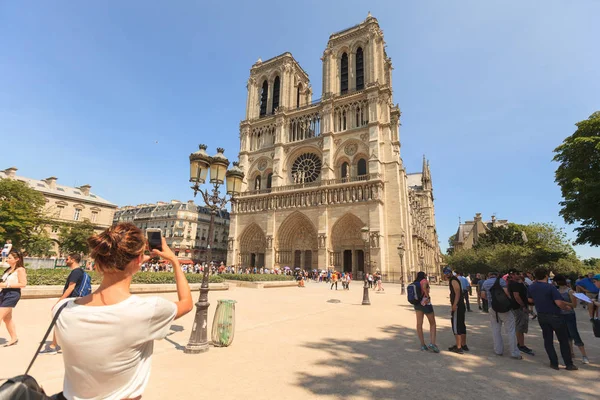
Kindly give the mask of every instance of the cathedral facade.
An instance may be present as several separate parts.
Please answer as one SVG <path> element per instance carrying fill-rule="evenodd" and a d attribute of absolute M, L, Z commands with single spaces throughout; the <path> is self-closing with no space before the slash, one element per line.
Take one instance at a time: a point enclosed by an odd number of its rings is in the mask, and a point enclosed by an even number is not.
<path fill-rule="evenodd" d="M 400 108 L 392 102 L 392 63 L 386 52 L 383 34 L 376 19 L 369 15 L 365 21 L 353 27 L 331 35 L 323 55 L 323 78 L 322 99 L 313 102 L 309 77 L 289 52 L 265 61 L 258 60 L 251 68 L 247 88 L 246 118 L 240 124 L 240 142 L 239 163 L 246 176 L 242 191 L 233 201 L 228 246 L 228 264 L 271 268 L 332 269 L 353 272 L 355 279 L 360 279 L 364 273 L 379 270 L 386 280 L 398 281 L 402 275 L 406 282 L 422 269 L 432 276 L 438 276 L 441 257 L 435 224 L 431 174 L 425 158 L 421 173 L 407 174 L 400 155 Z"/>

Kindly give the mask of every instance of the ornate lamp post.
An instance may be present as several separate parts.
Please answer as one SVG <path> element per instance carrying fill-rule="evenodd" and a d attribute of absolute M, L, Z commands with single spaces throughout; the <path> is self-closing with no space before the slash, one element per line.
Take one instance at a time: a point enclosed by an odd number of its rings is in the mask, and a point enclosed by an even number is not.
<path fill-rule="evenodd" d="M 370 305 L 369 293 L 368 282 L 368 276 L 370 272 L 371 267 L 370 256 L 370 252 L 368 251 L 370 242 L 369 233 L 369 229 L 366 227 L 362 227 L 361 232 L 362 238 L 365 244 L 365 252 L 368 252 L 367 264 L 368 266 L 368 271 L 365 275 L 364 285 L 363 290 L 363 296 L 362 305 Z"/>
<path fill-rule="evenodd" d="M 207 145 L 201 144 L 198 151 L 190 155 L 190 180 L 193 184 L 194 197 L 200 192 L 206 205 L 211 214 L 208 236 L 207 257 L 208 263 L 212 262 L 212 250 L 214 239 L 214 231 L 215 215 L 224 208 L 228 201 L 226 196 L 220 198 L 219 187 L 226 182 L 227 194 L 233 197 L 240 193 L 244 175 L 237 162 L 233 163 L 233 168 L 228 171 L 229 161 L 224 155 L 224 148 L 217 148 L 217 154 L 211 157 L 206 154 Z M 196 304 L 196 312 L 190 338 L 184 352 L 188 354 L 195 354 L 208 351 L 209 345 L 207 336 L 208 314 L 209 270 L 208 266 L 204 268 L 199 300 Z M 213 185 L 211 193 L 207 190 L 200 189 L 200 185 L 205 183 L 209 171 L 210 173 L 209 183 Z"/>
<path fill-rule="evenodd" d="M 403 241 L 398 245 L 397 250 L 400 258 L 401 274 L 401 294 L 404 295 L 405 293 L 405 279 L 403 262 L 403 258 L 405 251 L 404 243 Z"/>

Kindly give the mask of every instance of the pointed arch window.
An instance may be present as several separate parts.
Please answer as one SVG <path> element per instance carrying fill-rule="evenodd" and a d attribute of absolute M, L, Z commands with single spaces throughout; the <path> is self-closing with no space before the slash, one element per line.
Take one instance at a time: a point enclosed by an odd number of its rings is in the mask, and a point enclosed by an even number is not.
<path fill-rule="evenodd" d="M 267 108 L 268 90 L 268 82 L 265 80 L 263 83 L 260 96 L 260 116 L 265 116 L 267 112 Z"/>
<path fill-rule="evenodd" d="M 300 106 L 300 97 L 302 89 L 302 84 L 298 84 L 297 90 L 296 103 L 296 107 L 299 108 Z"/>
<path fill-rule="evenodd" d="M 367 175 L 367 163 L 365 159 L 362 158 L 358 161 L 357 166 L 357 174 L 358 176 L 362 176 Z"/>
<path fill-rule="evenodd" d="M 341 59 L 341 70 L 340 77 L 341 81 L 340 82 L 341 94 L 346 94 L 348 91 L 348 57 L 347 53 L 343 52 Z"/>
<path fill-rule="evenodd" d="M 277 76 L 274 81 L 273 86 L 273 98 L 272 109 L 272 113 L 274 113 L 279 106 L 280 98 L 280 80 L 279 76 Z"/>
<path fill-rule="evenodd" d="M 267 176 L 266 187 L 266 189 L 271 189 L 272 187 L 272 181 L 273 173 L 269 173 Z"/>
<path fill-rule="evenodd" d="M 364 59 L 363 50 L 360 46 L 356 52 L 356 90 L 360 90 L 364 89 Z"/>

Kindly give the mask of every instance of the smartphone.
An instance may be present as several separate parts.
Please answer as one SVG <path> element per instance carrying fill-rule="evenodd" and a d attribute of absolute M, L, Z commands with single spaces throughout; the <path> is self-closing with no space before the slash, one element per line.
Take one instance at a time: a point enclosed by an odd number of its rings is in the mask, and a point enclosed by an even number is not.
<path fill-rule="evenodd" d="M 156 249 L 160 251 L 162 251 L 162 233 L 160 229 L 154 228 L 149 228 L 151 229 L 146 229 L 147 238 L 150 250 L 152 250 Z"/>

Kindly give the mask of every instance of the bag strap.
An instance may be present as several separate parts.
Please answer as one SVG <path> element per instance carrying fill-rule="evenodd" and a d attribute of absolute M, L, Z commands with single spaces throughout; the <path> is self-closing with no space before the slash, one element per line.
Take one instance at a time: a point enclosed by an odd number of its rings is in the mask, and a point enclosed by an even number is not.
<path fill-rule="evenodd" d="M 60 314 L 63 309 L 67 306 L 69 302 L 67 301 L 58 309 L 40 344 L 31 361 L 25 373 L 25 375 L 27 375 L 32 367 L 38 355 L 46 341 Z"/>

